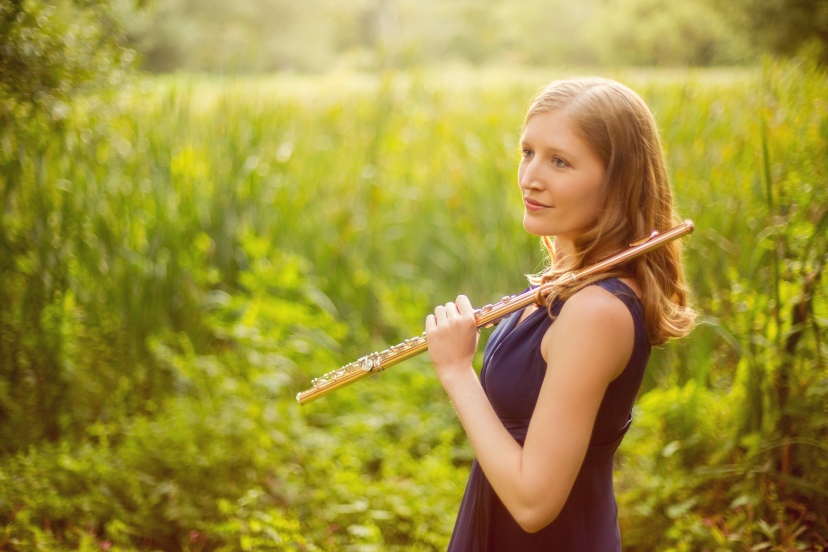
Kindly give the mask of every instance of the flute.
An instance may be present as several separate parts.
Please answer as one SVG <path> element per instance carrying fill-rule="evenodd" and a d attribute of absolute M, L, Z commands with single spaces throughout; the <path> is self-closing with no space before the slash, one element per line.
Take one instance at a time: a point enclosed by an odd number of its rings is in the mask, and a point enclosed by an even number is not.
<path fill-rule="evenodd" d="M 305 404 L 390 367 L 427 350 L 428 346 L 425 332 L 419 336 L 408 339 L 383 351 L 372 353 L 312 380 L 312 388 L 297 394 L 296 399 L 301 404 Z M 567 273 L 561 277 L 576 282 L 586 277 L 600 272 L 658 248 L 670 242 L 693 232 L 694 228 L 692 221 L 686 219 L 683 223 L 663 233 L 655 231 L 648 237 L 633 243 L 625 250 L 588 267 Z M 486 305 L 474 311 L 477 328 L 490 327 L 506 316 L 535 302 L 537 294 L 537 289 L 531 289 L 519 295 L 504 296 L 498 303 Z"/>

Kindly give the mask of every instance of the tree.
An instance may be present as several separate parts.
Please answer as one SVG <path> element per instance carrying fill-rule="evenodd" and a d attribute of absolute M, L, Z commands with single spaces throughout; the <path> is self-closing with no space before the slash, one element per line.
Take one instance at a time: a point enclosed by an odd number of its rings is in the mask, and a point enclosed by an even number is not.
<path fill-rule="evenodd" d="M 41 0 L 7 0 L 0 3 L 0 437 L 0 451 L 10 451 L 42 438 L 59 439 L 66 423 L 65 409 L 71 399 L 65 392 L 65 364 L 60 316 L 56 316 L 69 287 L 66 266 L 60 259 L 67 254 L 67 242 L 74 238 L 67 228 L 53 223 L 67 215 L 60 183 L 49 177 L 46 152 L 65 148 L 78 123 L 72 115 L 82 98 L 117 87 L 132 64 L 133 53 L 123 46 L 121 27 L 113 15 L 109 0 L 79 0 L 60 2 Z"/>
<path fill-rule="evenodd" d="M 828 0 L 738 0 L 732 3 L 717 3 L 722 9 L 727 11 L 737 25 L 743 25 L 748 28 L 753 42 L 759 47 L 769 52 L 787 56 L 805 53 L 813 56 L 823 64 L 828 64 Z"/>
<path fill-rule="evenodd" d="M 130 65 L 134 54 L 123 46 L 121 27 L 113 16 L 109 0 L 96 0 L 53 3 L 40 0 L 11 0 L 0 4 L 0 110 L 7 115 L 17 107 L 49 112 L 58 120 L 65 112 L 66 104 L 75 94 L 101 86 L 110 86 L 113 80 Z"/>

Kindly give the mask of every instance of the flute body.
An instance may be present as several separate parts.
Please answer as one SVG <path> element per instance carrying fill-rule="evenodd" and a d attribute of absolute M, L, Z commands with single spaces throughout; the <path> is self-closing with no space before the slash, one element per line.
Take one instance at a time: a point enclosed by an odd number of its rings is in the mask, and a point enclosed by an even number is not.
<path fill-rule="evenodd" d="M 372 353 L 312 380 L 312 388 L 297 394 L 296 399 L 301 404 L 305 404 L 390 367 L 427 350 L 428 346 L 424 333 L 382 351 Z M 663 233 L 653 232 L 648 238 L 634 243 L 627 249 L 619 253 L 586 268 L 568 273 L 562 278 L 570 278 L 573 282 L 602 271 L 658 248 L 674 240 L 693 232 L 694 228 L 692 221 L 686 219 L 681 225 Z M 480 328 L 491 326 L 503 318 L 535 302 L 537 290 L 532 289 L 518 295 L 505 296 L 498 303 L 486 305 L 475 310 L 476 327 Z"/>

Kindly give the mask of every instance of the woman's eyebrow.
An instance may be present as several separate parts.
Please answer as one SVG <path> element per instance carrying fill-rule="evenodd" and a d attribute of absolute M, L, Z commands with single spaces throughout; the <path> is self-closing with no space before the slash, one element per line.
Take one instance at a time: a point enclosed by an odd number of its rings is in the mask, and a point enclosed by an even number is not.
<path fill-rule="evenodd" d="M 572 152 L 555 145 L 542 145 L 540 146 L 534 146 L 533 149 L 546 153 L 550 153 L 559 154 L 564 157 L 568 157 L 572 156 Z M 521 140 L 521 147 L 525 147 L 527 145 Z"/>
<path fill-rule="evenodd" d="M 556 144 L 549 145 L 542 142 L 538 144 L 534 143 L 531 139 L 523 135 L 519 141 L 519 146 L 522 148 L 530 147 L 532 149 L 539 151 L 555 153 L 560 154 L 564 157 L 570 157 L 574 154 L 572 151 L 565 149 Z"/>

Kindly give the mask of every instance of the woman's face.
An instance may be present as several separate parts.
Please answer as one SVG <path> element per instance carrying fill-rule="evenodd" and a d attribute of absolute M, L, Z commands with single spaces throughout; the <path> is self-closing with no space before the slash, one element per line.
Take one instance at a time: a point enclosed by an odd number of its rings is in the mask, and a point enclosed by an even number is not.
<path fill-rule="evenodd" d="M 558 110 L 534 114 L 527 123 L 521 139 L 522 159 L 519 166 L 518 179 L 525 206 L 524 226 L 527 231 L 536 236 L 555 236 L 557 245 L 571 248 L 571 242 L 595 222 L 603 205 L 603 183 L 606 171 L 603 163 L 590 146 L 575 134 L 564 114 Z"/>

